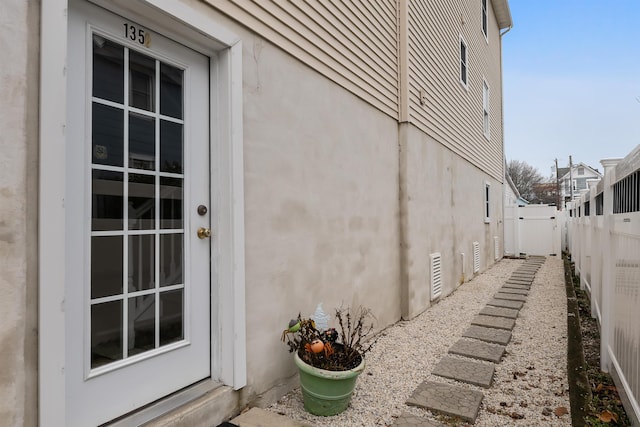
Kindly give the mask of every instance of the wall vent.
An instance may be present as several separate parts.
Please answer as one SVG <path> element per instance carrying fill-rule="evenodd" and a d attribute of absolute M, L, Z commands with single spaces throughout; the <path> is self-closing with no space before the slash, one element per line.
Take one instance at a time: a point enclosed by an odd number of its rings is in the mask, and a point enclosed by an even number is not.
<path fill-rule="evenodd" d="M 480 271 L 480 251 L 479 242 L 473 242 L 473 272 L 476 273 Z"/>
<path fill-rule="evenodd" d="M 500 259 L 500 249 L 499 240 L 498 236 L 494 236 L 494 256 L 496 261 Z"/>
<path fill-rule="evenodd" d="M 432 301 L 440 296 L 442 292 L 442 278 L 441 253 L 431 253 L 430 256 L 430 263 L 431 269 L 430 274 L 431 296 Z"/>

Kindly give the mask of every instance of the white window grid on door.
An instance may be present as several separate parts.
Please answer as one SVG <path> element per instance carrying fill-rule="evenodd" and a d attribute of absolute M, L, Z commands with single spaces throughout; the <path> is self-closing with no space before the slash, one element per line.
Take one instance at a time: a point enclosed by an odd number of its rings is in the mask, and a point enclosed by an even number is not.
<path fill-rule="evenodd" d="M 135 50 L 124 44 L 124 98 L 122 104 L 91 95 L 91 105 L 102 105 L 122 109 L 124 115 L 123 154 L 123 166 L 115 166 L 99 164 L 92 161 L 92 150 L 88 150 L 90 171 L 108 171 L 122 173 L 123 193 L 123 229 L 119 231 L 90 231 L 90 238 L 104 236 L 122 236 L 123 243 L 122 252 L 122 294 L 90 299 L 86 315 L 90 325 L 91 307 L 99 304 L 122 300 L 122 359 L 91 369 L 89 377 L 101 374 L 148 357 L 185 345 L 189 337 L 188 322 L 189 317 L 185 310 L 188 306 L 188 291 L 185 287 L 189 272 L 184 268 L 189 246 L 184 240 L 184 231 L 190 218 L 185 214 L 183 198 L 183 227 L 178 229 L 160 227 L 161 178 L 176 178 L 182 180 L 183 197 L 187 197 L 187 184 L 184 171 L 188 169 L 188 147 L 183 144 L 183 173 L 167 172 L 160 171 L 160 126 L 161 120 L 183 125 L 183 142 L 185 138 L 185 111 L 182 119 L 164 115 L 160 111 L 160 63 L 166 64 L 182 69 L 187 74 L 184 66 L 165 59 L 155 58 L 155 73 L 153 85 L 153 111 L 144 110 L 130 105 L 130 91 L 129 54 Z M 130 218 L 127 203 L 129 199 L 129 177 L 131 173 L 152 177 L 154 184 L 154 201 L 155 205 L 154 228 L 147 230 L 137 229 L 132 233 L 129 229 Z M 128 349 L 130 323 L 129 314 L 129 301 L 134 298 L 154 295 L 154 348 L 143 353 L 129 354 Z M 129 113 L 155 119 L 155 164 L 153 170 L 139 169 L 129 163 Z M 133 291 L 129 290 L 129 236 L 154 235 L 154 284 L 152 288 Z M 183 317 L 182 322 L 182 339 L 170 345 L 160 345 L 160 325 L 161 295 L 178 290 L 182 290 Z M 183 272 L 182 283 L 160 286 L 160 245 L 161 235 L 175 234 L 183 236 L 182 255 Z M 109 35 L 93 28 L 91 33 L 110 40 Z M 88 336 L 84 345 L 91 347 L 91 340 Z M 88 129 L 91 129 L 91 117 L 88 117 Z M 90 360 L 91 349 L 87 348 L 87 356 Z M 87 360 L 87 367 L 91 366 L 91 361 Z M 143 54 L 151 57 L 150 51 Z M 87 332 L 92 331 L 90 326 Z"/>

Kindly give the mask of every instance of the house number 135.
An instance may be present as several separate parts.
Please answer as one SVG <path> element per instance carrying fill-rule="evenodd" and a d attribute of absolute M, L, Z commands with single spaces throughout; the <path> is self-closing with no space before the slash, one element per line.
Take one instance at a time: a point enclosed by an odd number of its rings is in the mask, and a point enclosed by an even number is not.
<path fill-rule="evenodd" d="M 150 43 L 150 34 L 143 29 L 127 23 L 124 23 L 125 37 L 144 46 L 149 47 Z"/>

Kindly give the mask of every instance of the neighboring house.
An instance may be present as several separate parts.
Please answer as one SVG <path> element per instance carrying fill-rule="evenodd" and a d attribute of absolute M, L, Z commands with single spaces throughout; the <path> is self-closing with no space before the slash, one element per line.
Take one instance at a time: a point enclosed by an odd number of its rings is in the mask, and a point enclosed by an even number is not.
<path fill-rule="evenodd" d="M 504 207 L 517 206 L 522 206 L 530 203 L 520 195 L 519 191 L 515 185 L 512 179 L 508 173 L 505 174 L 504 197 Z M 506 165 L 505 170 L 506 172 Z"/>
<path fill-rule="evenodd" d="M 535 196 L 534 200 L 530 201 L 534 204 L 549 204 L 558 205 L 558 184 L 555 182 L 544 182 L 533 185 L 533 189 Z"/>
<path fill-rule="evenodd" d="M 602 174 L 596 169 L 582 163 L 574 164 L 571 169 L 567 168 L 564 170 L 559 169 L 560 192 L 562 198 L 565 202 L 572 200 L 571 197 L 573 194 L 573 201 L 589 189 L 588 182 L 593 180 L 598 181 L 602 179 Z"/>
<path fill-rule="evenodd" d="M 0 159 L 0 299 L 2 350 L 0 354 L 0 413 L 6 425 L 77 426 L 97 425 L 121 417 L 125 424 L 140 424 L 155 417 L 157 425 L 216 425 L 249 405 L 272 403 L 295 385 L 293 363 L 279 337 L 291 317 L 312 312 L 320 301 L 328 312 L 342 304 L 367 306 L 376 314 L 379 329 L 417 315 L 496 261 L 503 231 L 504 152 L 502 118 L 501 31 L 512 26 L 507 0 L 320 2 L 270 2 L 223 0 L 54 0 L 39 2 L 4 0 L 0 32 L 5 60 L 0 71 L 2 99 Z M 433 275 L 428 260 L 437 260 L 442 269 Z"/>

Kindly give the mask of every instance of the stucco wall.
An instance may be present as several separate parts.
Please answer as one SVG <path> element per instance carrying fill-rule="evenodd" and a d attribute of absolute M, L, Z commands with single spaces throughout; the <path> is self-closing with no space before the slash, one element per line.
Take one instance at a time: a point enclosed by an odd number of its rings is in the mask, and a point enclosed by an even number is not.
<path fill-rule="evenodd" d="M 429 306 L 428 255 L 436 251 L 443 253 L 443 297 L 473 275 L 471 241 L 481 242 L 481 271 L 493 262 L 493 235 L 501 236 L 501 184 L 411 125 L 398 125 L 396 120 L 232 20 L 211 10 L 211 14 L 243 39 L 243 56 L 247 343 L 248 386 L 238 394 L 226 390 L 223 398 L 212 392 L 193 405 L 210 410 L 207 422 L 237 409 L 275 388 L 279 394 L 281 381 L 295 372 L 290 355 L 278 337 L 291 317 L 311 314 L 320 301 L 329 314 L 342 305 L 371 307 L 381 329 L 403 317 L 414 317 Z M 0 331 L 0 419 L 11 425 L 37 425 L 37 251 L 38 31 L 39 1 L 6 0 L 0 3 L 0 49 L 7 59 L 0 70 L 0 94 L 7 105 L 0 116 L 1 139 L 0 174 Z M 484 180 L 491 182 L 493 216 L 489 225 L 484 223 Z M 467 254 L 464 278 L 461 273 L 460 251 Z M 184 420 L 186 406 L 173 413 Z"/>
<path fill-rule="evenodd" d="M 257 36 L 247 36 L 244 43 L 244 122 L 247 330 L 249 382 L 259 390 L 294 372 L 290 354 L 279 340 L 279 335 L 292 317 L 312 314 L 320 301 L 328 314 L 341 305 L 370 307 L 377 318 L 379 327 L 385 327 L 399 319 L 398 157 L 397 122 Z"/>
<path fill-rule="evenodd" d="M 0 158 L 0 380 L 0 425 L 31 426 L 37 424 L 37 339 L 36 324 L 37 302 L 37 164 L 38 98 L 37 92 L 38 66 L 38 24 L 39 8 L 37 1 L 5 0 L 0 3 L 0 51 L 3 57 L 0 69 L 0 97 L 4 105 L 0 119 L 0 147 L 2 151 Z"/>
<path fill-rule="evenodd" d="M 473 258 L 472 243 L 477 240 L 480 244 L 480 272 L 494 263 L 494 236 L 498 236 L 502 242 L 502 184 L 434 140 L 412 125 L 402 124 L 400 130 L 401 193 L 402 243 L 403 276 L 402 281 L 402 314 L 404 318 L 413 318 L 429 307 L 431 293 L 429 255 L 436 252 L 442 253 L 442 297 L 448 295 L 464 281 L 473 278 Z M 490 207 L 491 215 L 489 224 L 484 222 L 484 182 L 490 183 Z M 461 254 L 465 254 L 464 275 Z"/>

